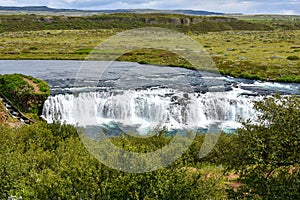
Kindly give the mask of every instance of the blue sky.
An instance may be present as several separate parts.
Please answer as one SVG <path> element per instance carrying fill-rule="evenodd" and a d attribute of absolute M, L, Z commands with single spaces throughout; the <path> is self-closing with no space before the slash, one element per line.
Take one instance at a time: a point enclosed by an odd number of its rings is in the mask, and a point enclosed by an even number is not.
<path fill-rule="evenodd" d="M 65 8 L 88 9 L 109 9 L 132 8 L 141 8 L 164 9 L 185 9 L 202 10 L 232 13 L 259 14 L 258 13 L 272 14 L 270 13 L 279 14 L 296 14 L 300 15 L 300 0 L 267 0 L 263 1 L 259 0 L 0 0 L 0 6 L 47 6 L 55 8 Z"/>

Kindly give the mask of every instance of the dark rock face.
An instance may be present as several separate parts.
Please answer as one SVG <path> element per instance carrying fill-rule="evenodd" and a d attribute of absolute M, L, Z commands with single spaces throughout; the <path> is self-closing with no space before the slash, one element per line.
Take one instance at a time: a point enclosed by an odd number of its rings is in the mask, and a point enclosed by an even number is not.
<path fill-rule="evenodd" d="M 181 20 L 178 18 L 170 18 L 169 22 L 170 20 L 170 24 L 176 25 L 180 25 L 181 24 Z"/>
<path fill-rule="evenodd" d="M 182 24 L 188 26 L 190 25 L 191 21 L 191 19 L 189 18 L 183 18 L 182 20 Z"/>
<path fill-rule="evenodd" d="M 192 24 L 196 24 L 200 23 L 204 21 L 202 18 L 192 18 L 191 22 Z"/>

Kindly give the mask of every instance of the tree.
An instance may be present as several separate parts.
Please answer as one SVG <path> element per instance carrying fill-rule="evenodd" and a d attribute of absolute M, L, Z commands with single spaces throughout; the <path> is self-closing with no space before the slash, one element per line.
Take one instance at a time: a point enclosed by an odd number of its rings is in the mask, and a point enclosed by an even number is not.
<path fill-rule="evenodd" d="M 234 170 L 240 174 L 240 181 L 244 184 L 238 192 L 230 192 L 235 197 L 273 199 L 300 199 L 299 187 L 300 181 L 299 165 L 300 139 L 300 98 L 297 96 L 281 97 L 278 94 L 273 97 L 267 98 L 261 102 L 255 102 L 254 106 L 258 113 L 258 117 L 256 122 L 248 121 L 244 123 L 244 128 L 238 131 L 238 135 L 232 145 L 231 156 L 227 157 L 228 170 Z"/>
<path fill-rule="evenodd" d="M 89 153 L 81 141 L 76 128 L 70 125 L 50 124 L 44 122 L 40 122 L 27 126 L 22 126 L 18 128 L 12 128 L 0 125 L 0 199 L 11 199 L 15 198 L 30 199 L 223 199 L 225 195 L 224 188 L 220 186 L 221 179 L 212 177 L 206 179 L 199 170 L 191 171 L 182 165 L 180 160 L 166 168 L 151 172 L 139 174 L 134 174 L 122 172 L 109 168 L 102 164 Z M 131 150 L 136 152 L 156 149 L 162 146 L 170 140 L 166 135 L 162 134 L 155 137 L 146 139 L 130 137 L 111 138 L 116 145 L 124 146 L 126 150 Z"/>

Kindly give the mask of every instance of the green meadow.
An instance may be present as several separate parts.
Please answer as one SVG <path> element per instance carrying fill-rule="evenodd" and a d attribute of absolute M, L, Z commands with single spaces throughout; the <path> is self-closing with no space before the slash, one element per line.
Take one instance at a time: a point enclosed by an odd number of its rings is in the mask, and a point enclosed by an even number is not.
<path fill-rule="evenodd" d="M 300 30 L 277 30 L 275 31 L 231 31 L 200 33 L 190 33 L 190 36 L 198 42 L 205 49 L 215 62 L 219 70 L 222 74 L 253 79 L 282 81 L 291 82 L 300 82 Z M 43 30 L 35 31 L 5 32 L 0 34 L 0 55 L 1 59 L 60 59 L 83 60 L 97 46 L 110 37 L 122 31 L 124 29 L 93 29 L 91 30 Z M 134 52 L 130 52 L 117 59 L 121 61 L 130 61 L 139 62 L 145 64 L 156 64 L 174 66 L 190 67 L 190 64 L 183 59 L 169 52 L 144 48 Z"/>

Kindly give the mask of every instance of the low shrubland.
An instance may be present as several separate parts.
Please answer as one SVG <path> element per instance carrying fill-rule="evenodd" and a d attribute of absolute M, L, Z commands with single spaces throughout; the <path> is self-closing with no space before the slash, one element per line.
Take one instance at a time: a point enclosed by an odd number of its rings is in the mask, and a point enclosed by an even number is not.
<path fill-rule="evenodd" d="M 228 134 L 222 133 L 214 149 L 204 158 L 199 158 L 199 151 L 206 135 L 198 133 L 192 144 L 182 157 L 166 168 L 151 172 L 139 174 L 126 173 L 109 168 L 102 164 L 89 153 L 79 138 L 80 130 L 70 125 L 50 124 L 43 122 L 17 128 L 10 128 L 0 124 L 0 198 L 45 199 L 134 199 L 261 199 L 299 199 L 298 184 L 300 179 L 299 174 L 299 159 L 300 100 L 298 96 L 282 97 L 277 95 L 255 103 L 255 108 L 261 113 L 256 124 L 245 121 L 243 127 L 234 134 Z M 109 139 L 117 146 L 127 151 L 144 153 L 156 150 L 168 144 L 173 139 L 163 129 L 151 138 L 142 138 L 123 135 Z M 140 164 L 150 164 L 153 161 L 146 161 Z"/>

